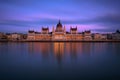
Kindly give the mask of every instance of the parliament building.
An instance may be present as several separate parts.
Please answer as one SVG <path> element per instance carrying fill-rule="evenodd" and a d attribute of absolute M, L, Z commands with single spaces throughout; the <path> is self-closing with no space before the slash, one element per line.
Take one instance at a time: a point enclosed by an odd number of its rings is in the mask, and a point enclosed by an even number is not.
<path fill-rule="evenodd" d="M 78 31 L 77 27 L 70 27 L 70 31 L 68 32 L 66 31 L 66 27 L 65 26 L 63 27 L 60 21 L 59 21 L 57 25 L 56 24 L 56 28 L 54 27 L 53 27 L 51 32 L 50 32 L 48 27 L 46 28 L 47 27 L 42 27 L 42 28 L 41 32 L 36 32 L 33 30 L 29 30 L 27 36 L 27 40 L 30 41 L 73 41 L 88 40 L 92 40 L 92 38 L 91 31 L 80 32 L 82 33 L 78 32 Z"/>

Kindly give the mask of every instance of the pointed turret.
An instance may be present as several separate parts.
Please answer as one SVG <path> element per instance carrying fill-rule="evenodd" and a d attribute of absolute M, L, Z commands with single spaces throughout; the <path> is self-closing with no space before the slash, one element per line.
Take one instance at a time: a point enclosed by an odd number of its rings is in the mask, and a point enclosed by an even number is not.
<path fill-rule="evenodd" d="M 52 32 L 56 31 L 54 29 L 54 27 L 53 25 Z"/>
<path fill-rule="evenodd" d="M 64 31 L 66 34 L 66 27 L 64 25 Z"/>
<path fill-rule="evenodd" d="M 59 23 L 58 21 L 57 27 L 61 27 L 62 29 L 62 25 L 59 19 Z"/>
<path fill-rule="evenodd" d="M 56 27 L 56 32 L 63 32 L 62 25 L 60 21 L 60 19 Z"/>

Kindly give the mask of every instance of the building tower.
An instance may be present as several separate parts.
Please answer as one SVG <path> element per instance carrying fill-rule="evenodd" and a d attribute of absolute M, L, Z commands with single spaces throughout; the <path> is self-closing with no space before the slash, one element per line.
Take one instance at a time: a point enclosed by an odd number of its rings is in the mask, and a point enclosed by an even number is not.
<path fill-rule="evenodd" d="M 73 34 L 77 34 L 77 28 L 78 27 L 74 28 L 71 27 L 70 29 L 70 33 Z"/>
<path fill-rule="evenodd" d="M 63 28 L 61 23 L 59 19 L 58 25 L 57 23 L 55 31 L 53 27 L 53 31 L 54 31 L 52 34 L 53 38 L 52 36 L 52 40 L 65 40 L 65 36 L 66 30 L 65 32 L 65 27 Z"/>
<path fill-rule="evenodd" d="M 54 34 L 55 33 L 54 26 L 52 28 L 52 34 Z"/>
<path fill-rule="evenodd" d="M 56 26 L 56 32 L 63 32 L 62 25 L 60 21 L 60 19 L 58 23 Z"/>
<path fill-rule="evenodd" d="M 47 26 L 46 28 L 42 27 L 42 34 L 48 34 L 49 32 L 49 28 Z"/>
<path fill-rule="evenodd" d="M 64 25 L 64 34 L 66 34 L 66 27 Z"/>

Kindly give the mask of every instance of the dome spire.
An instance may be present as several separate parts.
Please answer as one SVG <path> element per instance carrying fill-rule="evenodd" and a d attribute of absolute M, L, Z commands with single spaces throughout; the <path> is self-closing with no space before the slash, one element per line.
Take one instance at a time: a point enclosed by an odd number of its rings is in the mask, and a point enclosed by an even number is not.
<path fill-rule="evenodd" d="M 61 24 L 60 18 L 59 20 L 59 24 Z"/>
<path fill-rule="evenodd" d="M 62 25 L 60 20 L 59 18 L 59 23 L 58 21 L 57 27 L 62 27 Z"/>

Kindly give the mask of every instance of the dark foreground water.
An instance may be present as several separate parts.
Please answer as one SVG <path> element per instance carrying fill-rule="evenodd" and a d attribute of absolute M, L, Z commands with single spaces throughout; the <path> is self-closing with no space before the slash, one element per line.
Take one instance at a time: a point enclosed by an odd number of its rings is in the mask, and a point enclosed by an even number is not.
<path fill-rule="evenodd" d="M 56 43 L 47 42 L 45 43 L 37 42 L 29 43 L 0 43 L 0 80 L 47 80 L 94 80 L 99 80 L 97 79 L 104 80 L 112 80 L 110 79 L 116 80 L 120 80 L 120 43 L 78 43 L 66 42 L 68 43 L 60 42 L 54 42 Z"/>

